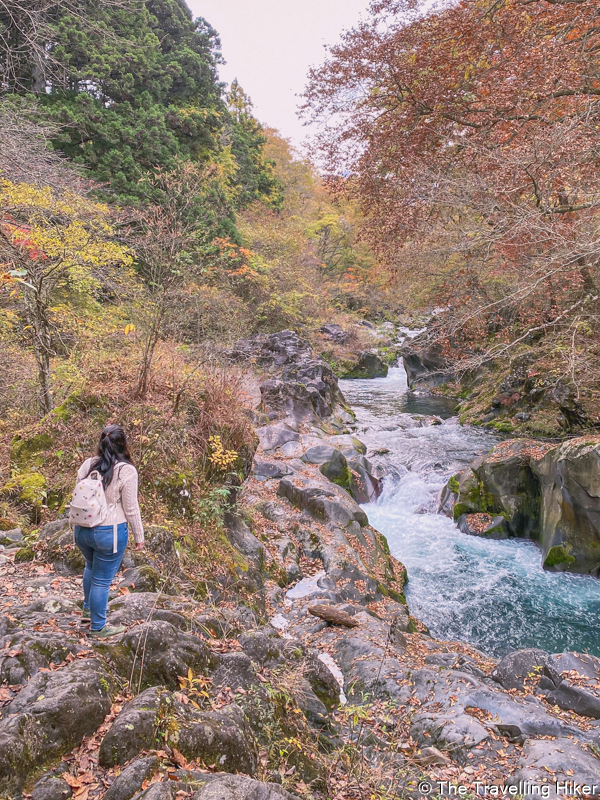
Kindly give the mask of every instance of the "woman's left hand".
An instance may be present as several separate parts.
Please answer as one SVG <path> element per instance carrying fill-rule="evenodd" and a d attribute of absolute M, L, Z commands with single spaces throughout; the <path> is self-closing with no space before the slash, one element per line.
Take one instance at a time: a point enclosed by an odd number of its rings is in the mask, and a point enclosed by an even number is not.
<path fill-rule="evenodd" d="M 145 543 L 143 542 L 139 542 L 135 544 L 135 549 L 136 551 L 140 551 L 145 549 Z"/>

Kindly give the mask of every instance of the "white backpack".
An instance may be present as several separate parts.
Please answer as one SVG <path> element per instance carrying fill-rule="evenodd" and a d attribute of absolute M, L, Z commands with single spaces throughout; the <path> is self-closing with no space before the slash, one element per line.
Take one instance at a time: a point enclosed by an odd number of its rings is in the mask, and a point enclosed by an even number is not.
<path fill-rule="evenodd" d="M 97 470 L 93 470 L 89 475 L 76 483 L 69 510 L 69 520 L 72 527 L 78 526 L 92 528 L 103 525 L 116 506 L 108 505 L 102 482 L 102 476 Z M 117 553 L 117 522 L 113 521 L 113 553 Z"/>

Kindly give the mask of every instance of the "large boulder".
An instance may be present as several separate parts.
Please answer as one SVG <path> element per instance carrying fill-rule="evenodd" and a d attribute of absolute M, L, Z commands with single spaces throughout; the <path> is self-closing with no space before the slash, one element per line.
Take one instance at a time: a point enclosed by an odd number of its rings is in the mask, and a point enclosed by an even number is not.
<path fill-rule="evenodd" d="M 591 655 L 571 652 L 550 655 L 545 664 L 544 672 L 554 686 L 547 685 L 546 699 L 552 704 L 582 716 L 600 719 L 600 659 Z"/>
<path fill-rule="evenodd" d="M 164 742 L 176 743 L 177 748 L 188 760 L 198 760 L 210 764 L 219 770 L 230 770 L 253 774 L 257 764 L 257 750 L 254 738 L 243 713 L 237 705 L 231 705 L 219 710 L 202 710 L 181 702 L 176 695 L 162 687 L 151 687 L 127 704 L 118 715 L 102 741 L 99 753 L 99 763 L 106 767 L 127 762 L 143 750 L 157 749 Z"/>
<path fill-rule="evenodd" d="M 165 687 L 151 687 L 137 696 L 123 707 L 102 740 L 99 752 L 99 764 L 106 767 L 128 762 L 143 750 L 156 748 L 159 742 L 157 736 L 161 731 L 161 721 L 173 715 L 176 704 L 174 697 Z"/>
<path fill-rule="evenodd" d="M 240 341 L 226 354 L 234 361 L 251 363 L 274 374 L 272 378 L 261 385 L 262 408 L 272 418 L 288 416 L 298 421 L 330 417 L 337 405 L 344 402 L 338 386 L 337 379 L 329 366 L 322 359 L 315 358 L 310 344 L 292 331 L 287 330 L 272 334 L 260 334 Z"/>
<path fill-rule="evenodd" d="M 507 535 L 536 539 L 542 549 L 544 568 L 556 571 L 567 571 L 600 576 L 600 442 L 581 437 L 556 446 L 534 440 L 522 439 L 501 442 L 488 454 L 475 460 L 468 469 L 450 479 L 441 496 L 440 511 L 461 523 L 461 529 L 497 538 Z M 478 531 L 469 524 L 468 515 L 488 514 L 493 524 Z"/>
<path fill-rule="evenodd" d="M 576 791 L 583 795 L 597 795 L 600 791 L 600 760 L 580 743 L 570 738 L 563 737 L 550 740 L 529 740 L 525 742 L 517 771 L 506 779 L 506 785 L 511 786 L 524 787 L 523 791 L 518 791 L 525 797 L 559 797 L 571 794 L 575 795 L 573 788 L 576 783 L 581 787 Z"/>
<path fill-rule="evenodd" d="M 455 380 L 456 376 L 443 351 L 442 344 L 434 342 L 430 344 L 425 337 L 417 337 L 403 344 L 401 354 L 406 372 L 409 389 L 426 389 L 439 386 L 448 382 Z"/>
<path fill-rule="evenodd" d="M 345 379 L 363 379 L 382 378 L 387 376 L 389 369 L 388 364 L 380 357 L 376 351 L 368 350 L 360 353 L 357 363 L 343 372 L 341 377 Z"/>
<path fill-rule="evenodd" d="M 551 450 L 532 466 L 541 487 L 541 543 L 546 567 L 600 576 L 600 442 L 581 438 L 568 441 Z"/>
<path fill-rule="evenodd" d="M 65 661 L 70 654 L 76 654 L 86 648 L 79 643 L 79 639 L 60 633 L 51 633 L 47 631 L 31 631 L 19 629 L 0 638 L 0 684 L 5 683 L 12 685 L 23 684 L 42 668 L 48 668 L 51 663 L 58 664 Z"/>
<path fill-rule="evenodd" d="M 493 518 L 499 516 L 505 517 L 507 534 L 518 537 L 538 538 L 540 529 L 540 505 L 541 501 L 539 481 L 532 470 L 531 463 L 545 454 L 547 448 L 532 440 L 514 440 L 498 443 L 488 455 L 477 458 L 464 472 L 450 480 L 442 496 L 441 510 L 457 520 L 464 515 L 475 514 L 488 514 Z"/>
<path fill-rule="evenodd" d="M 295 795 L 291 795 L 279 785 L 271 783 L 264 783 L 241 775 L 224 774 L 212 776 L 201 776 L 206 784 L 194 794 L 192 800 L 296 800 Z"/>
<path fill-rule="evenodd" d="M 284 422 L 258 428 L 256 432 L 258 436 L 260 445 L 263 451 L 272 451 L 283 446 L 289 442 L 298 442 L 300 438 L 299 433 Z"/>
<path fill-rule="evenodd" d="M 198 636 L 182 632 L 169 622 L 154 620 L 137 626 L 112 642 L 100 643 L 96 645 L 96 649 L 104 654 L 110 661 L 116 673 L 131 681 L 133 686 L 143 688 L 150 686 L 163 685 L 176 689 L 179 685 L 178 676 L 186 675 L 189 668 L 195 673 L 206 674 L 217 665 L 215 657 Z"/>
<path fill-rule="evenodd" d="M 93 734 L 103 721 L 111 706 L 110 692 L 112 679 L 97 659 L 76 660 L 60 670 L 39 673 L 29 681 L 14 699 L 3 710 L 3 718 L 0 724 L 0 795 L 20 789 L 30 773 L 50 759 L 57 757 L 79 745 L 84 737 Z"/>
<path fill-rule="evenodd" d="M 367 515 L 343 489 L 331 483 L 326 484 L 312 479 L 299 476 L 283 478 L 279 483 L 278 495 L 286 498 L 296 507 L 307 511 L 317 519 L 326 522 L 345 527 L 354 522 L 358 522 L 362 526 L 368 525 Z"/>
<path fill-rule="evenodd" d="M 511 652 L 503 658 L 491 673 L 491 677 L 507 690 L 516 689 L 523 691 L 527 683 L 531 685 L 538 678 L 549 660 L 549 654 L 542 650 L 532 648 L 524 650 Z"/>
<path fill-rule="evenodd" d="M 104 796 L 103 800 L 129 800 L 138 792 L 142 789 L 144 782 L 150 779 L 158 769 L 158 760 L 156 756 L 148 756 L 148 757 L 136 759 L 123 770 L 114 781 Z"/>

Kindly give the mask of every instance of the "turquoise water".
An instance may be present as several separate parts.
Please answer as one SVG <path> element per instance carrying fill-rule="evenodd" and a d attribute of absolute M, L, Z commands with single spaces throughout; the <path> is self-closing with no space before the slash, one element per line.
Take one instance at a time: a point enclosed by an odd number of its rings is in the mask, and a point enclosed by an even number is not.
<path fill-rule="evenodd" d="M 437 398 L 419 397 L 419 413 L 408 413 L 406 378 L 403 368 L 390 370 L 389 378 L 366 381 L 340 381 L 342 390 L 357 415 L 360 437 L 368 446 L 370 459 L 394 468 L 377 503 L 364 506 L 372 525 L 386 535 L 392 552 L 408 569 L 407 599 L 412 613 L 426 623 L 436 638 L 466 641 L 484 651 L 500 656 L 511 650 L 537 646 L 551 652 L 573 649 L 600 655 L 600 580 L 590 577 L 543 571 L 540 550 L 533 542 L 522 540 L 491 541 L 462 534 L 450 519 L 436 513 L 440 491 L 451 475 L 468 464 L 477 454 L 487 452 L 497 440 L 490 434 L 458 425 L 455 418 L 445 419 L 442 424 L 422 427 L 422 414 L 442 416 Z"/>

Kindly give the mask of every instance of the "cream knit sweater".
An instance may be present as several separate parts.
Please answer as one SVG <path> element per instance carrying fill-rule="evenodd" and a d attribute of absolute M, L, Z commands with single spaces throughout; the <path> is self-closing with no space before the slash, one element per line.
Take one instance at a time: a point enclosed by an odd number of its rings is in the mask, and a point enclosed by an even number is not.
<path fill-rule="evenodd" d="M 118 525 L 127 521 L 136 543 L 144 543 L 144 532 L 138 500 L 138 473 L 133 465 L 122 463 L 114 466 L 113 479 L 105 491 L 106 499 L 109 507 L 114 506 L 115 510 L 110 512 L 108 517 L 104 524 L 112 526 L 115 521 Z M 77 479 L 82 480 L 88 475 L 95 458 L 87 458 L 79 469 Z"/>

